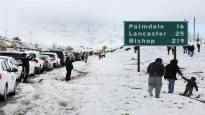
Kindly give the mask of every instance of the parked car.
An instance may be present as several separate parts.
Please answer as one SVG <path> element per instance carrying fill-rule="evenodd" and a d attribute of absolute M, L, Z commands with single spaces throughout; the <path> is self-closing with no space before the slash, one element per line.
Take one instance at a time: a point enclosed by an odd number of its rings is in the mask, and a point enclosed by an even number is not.
<path fill-rule="evenodd" d="M 38 74 L 42 72 L 43 70 L 43 61 L 44 60 L 40 59 L 40 53 L 36 51 L 25 51 L 28 55 L 32 56 L 32 58 L 30 62 L 30 65 L 31 63 L 34 67 L 34 73 L 32 74 Z"/>
<path fill-rule="evenodd" d="M 17 75 L 17 79 L 20 79 L 22 68 L 20 65 L 21 64 L 17 62 L 14 58 L 6 56 L 0 56 L 0 59 L 5 60 L 6 60 L 11 68 L 14 68 L 18 70 L 16 73 Z"/>
<path fill-rule="evenodd" d="M 17 69 L 13 67 L 8 64 L 8 60 L 4 59 L 0 59 L 0 96 L 3 97 L 4 102 L 5 101 L 7 101 L 9 93 L 10 94 L 15 94 L 17 85 L 17 76 L 19 76 L 15 73 L 18 71 Z"/>
<path fill-rule="evenodd" d="M 61 67 L 62 66 L 64 66 L 66 60 L 64 56 L 64 52 L 59 50 L 51 50 L 46 52 L 51 52 L 56 53 L 58 57 L 60 60 Z"/>
<path fill-rule="evenodd" d="M 35 59 L 34 60 L 34 56 L 31 54 L 23 52 L 26 54 L 26 55 L 25 59 L 26 57 L 29 61 L 29 75 L 35 75 L 36 70 L 35 70 L 38 65 Z"/>
<path fill-rule="evenodd" d="M 40 57 L 39 58 L 43 60 L 43 71 L 46 71 L 54 69 L 53 68 L 53 63 L 51 63 L 51 58 L 47 55 L 40 55 Z"/>
<path fill-rule="evenodd" d="M 25 81 L 28 77 L 28 76 L 33 74 L 35 73 L 35 69 L 34 69 L 35 67 L 33 63 L 31 62 L 30 61 L 32 59 L 31 56 L 30 56 L 23 52 L 11 51 L 13 52 L 9 51 L 1 51 L 0 54 L 0 56 L 4 56 L 13 57 L 22 68 L 21 75 L 20 79 Z M 29 68 L 29 73 L 25 72 L 23 72 L 23 62 L 25 62 L 25 60 L 29 61 Z"/>
<path fill-rule="evenodd" d="M 77 61 L 81 61 L 82 59 L 81 53 L 77 52 L 75 52 L 73 53 L 74 57 L 74 60 Z"/>
<path fill-rule="evenodd" d="M 51 62 L 53 65 L 53 67 L 59 67 L 61 65 L 60 60 L 57 55 L 56 53 L 48 52 L 41 52 L 41 55 L 46 55 L 50 57 L 51 58 Z"/>

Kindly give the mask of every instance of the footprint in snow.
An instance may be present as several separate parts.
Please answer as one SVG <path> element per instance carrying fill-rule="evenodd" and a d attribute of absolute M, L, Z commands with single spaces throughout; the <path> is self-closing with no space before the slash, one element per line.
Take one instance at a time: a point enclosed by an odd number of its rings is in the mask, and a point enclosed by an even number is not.
<path fill-rule="evenodd" d="M 6 115 L 4 111 L 2 110 L 0 110 L 0 115 Z"/>
<path fill-rule="evenodd" d="M 20 102 L 24 105 L 29 105 L 30 103 L 30 101 L 28 100 L 23 100 Z"/>
<path fill-rule="evenodd" d="M 188 103 L 194 103 L 192 101 L 188 101 Z"/>
<path fill-rule="evenodd" d="M 35 94 L 35 96 L 34 94 L 32 98 L 35 100 L 36 100 L 40 99 L 40 95 L 39 94 Z"/>
<path fill-rule="evenodd" d="M 60 106 L 65 107 L 68 105 L 67 102 L 63 101 L 60 101 L 59 104 Z"/>
<path fill-rule="evenodd" d="M 181 109 L 184 107 L 179 106 L 176 108 Z"/>
<path fill-rule="evenodd" d="M 172 104 L 176 104 L 175 105 L 179 103 L 175 102 Z"/>

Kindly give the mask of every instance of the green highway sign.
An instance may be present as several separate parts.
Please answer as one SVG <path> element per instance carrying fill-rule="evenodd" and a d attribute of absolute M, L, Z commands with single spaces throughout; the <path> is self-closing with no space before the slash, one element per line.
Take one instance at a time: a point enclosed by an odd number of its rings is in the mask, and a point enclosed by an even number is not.
<path fill-rule="evenodd" d="M 174 22 L 162 21 L 163 22 L 158 21 L 150 22 L 143 21 L 137 22 L 131 21 L 128 21 L 124 22 L 124 45 L 186 45 L 188 42 L 188 22 L 184 21 L 178 21 Z"/>

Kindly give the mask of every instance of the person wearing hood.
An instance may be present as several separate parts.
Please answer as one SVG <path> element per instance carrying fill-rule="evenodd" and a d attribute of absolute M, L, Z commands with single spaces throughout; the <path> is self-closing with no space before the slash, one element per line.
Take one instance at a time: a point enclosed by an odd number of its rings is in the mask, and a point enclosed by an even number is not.
<path fill-rule="evenodd" d="M 164 74 L 164 66 L 162 62 L 162 59 L 161 58 L 157 58 L 155 61 L 155 62 L 150 63 L 147 69 L 147 73 L 149 74 L 148 83 L 148 91 L 151 97 L 152 95 L 153 97 L 153 89 L 155 89 L 155 96 L 156 98 L 160 98 L 160 94 L 162 86 L 162 77 Z"/>

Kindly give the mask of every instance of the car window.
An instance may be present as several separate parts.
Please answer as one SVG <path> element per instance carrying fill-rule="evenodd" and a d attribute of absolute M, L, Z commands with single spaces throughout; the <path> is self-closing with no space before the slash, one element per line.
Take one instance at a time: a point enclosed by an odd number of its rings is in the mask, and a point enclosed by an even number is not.
<path fill-rule="evenodd" d="M 5 65 L 7 70 L 11 70 L 11 68 L 8 63 L 8 61 L 4 61 Z"/>
<path fill-rule="evenodd" d="M 13 65 L 17 65 L 17 64 L 16 60 L 12 59 L 8 61 Z"/>
<path fill-rule="evenodd" d="M 5 61 L 3 61 L 1 62 L 2 68 L 5 72 L 7 69 L 6 64 L 5 66 Z"/>
<path fill-rule="evenodd" d="M 3 70 L 4 70 L 2 62 L 0 62 L 0 69 Z"/>
<path fill-rule="evenodd" d="M 17 66 L 16 61 L 14 60 L 9 60 L 9 62 L 8 62 L 11 68 L 16 68 Z"/>

